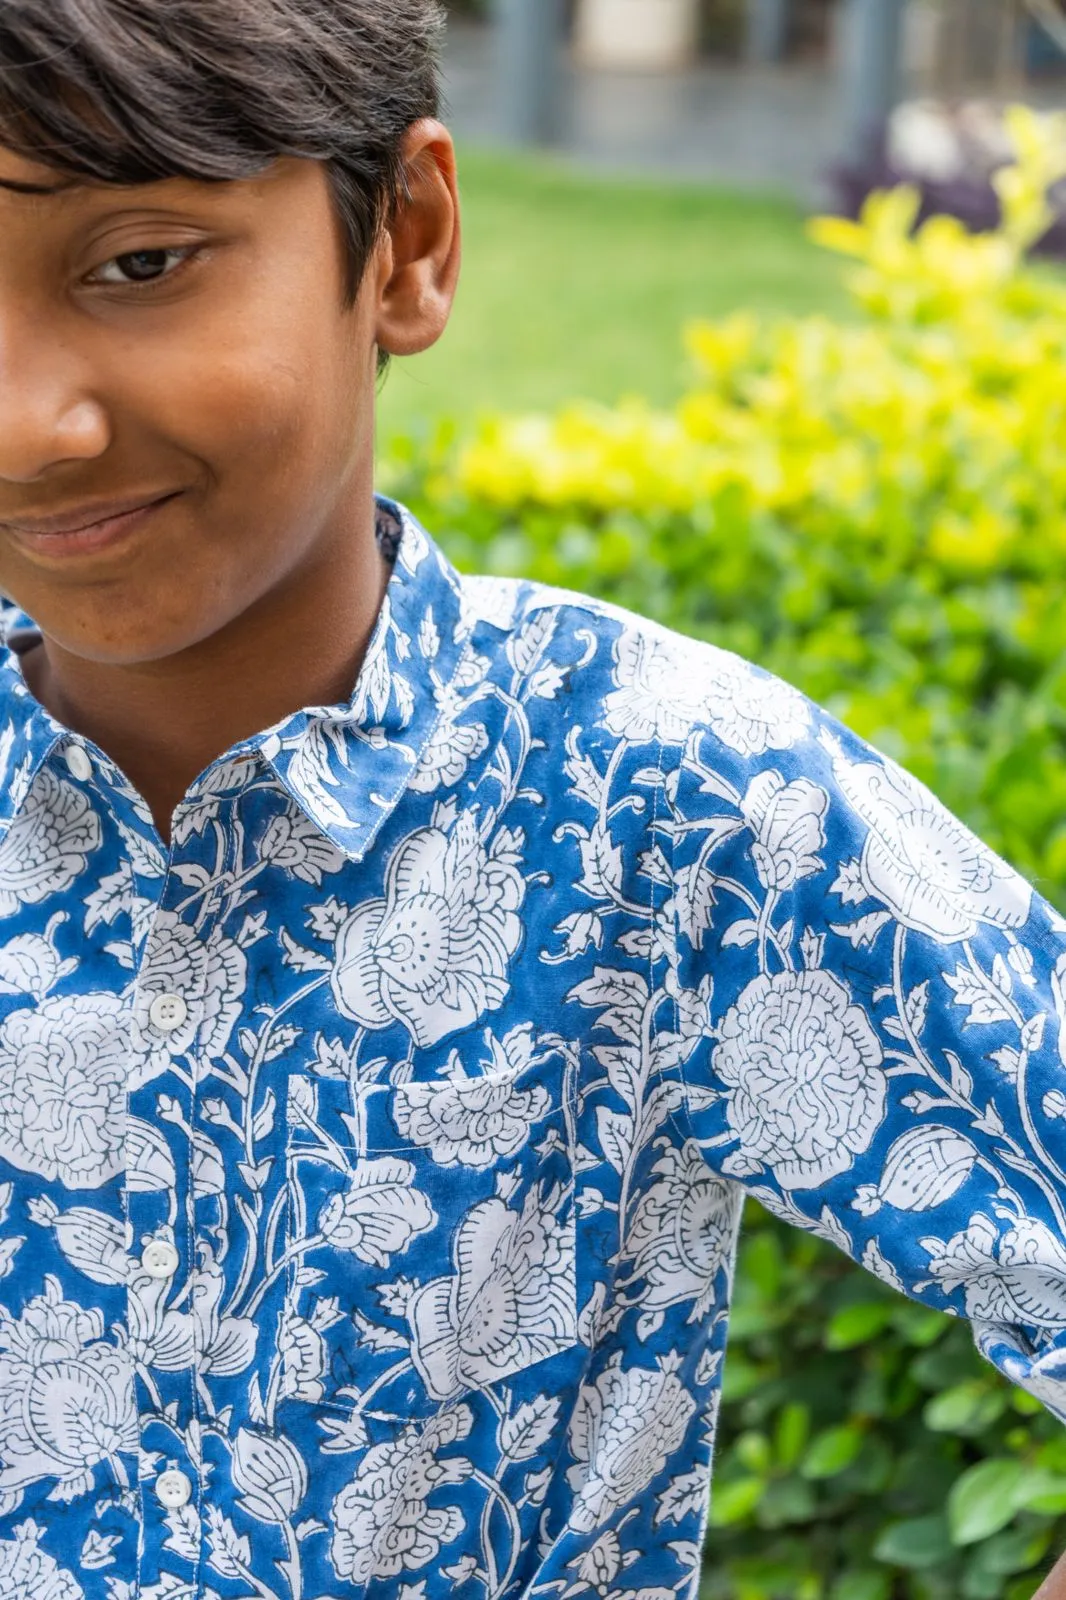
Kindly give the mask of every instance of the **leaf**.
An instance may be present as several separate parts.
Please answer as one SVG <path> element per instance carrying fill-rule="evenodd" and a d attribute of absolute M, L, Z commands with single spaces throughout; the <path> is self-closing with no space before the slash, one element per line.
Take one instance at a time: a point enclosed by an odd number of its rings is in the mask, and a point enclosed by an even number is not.
<path fill-rule="evenodd" d="M 579 751 L 577 743 L 581 730 L 574 727 L 566 740 L 568 758 L 565 764 L 566 772 L 571 781 L 570 794 L 586 802 L 598 812 L 603 797 L 604 781 L 591 760 Z"/>
<path fill-rule="evenodd" d="M 1006 997 L 1011 997 L 1013 990 L 1013 982 L 1011 973 L 1002 955 L 998 952 L 994 957 L 991 974 L 991 979 L 996 988 Z"/>
<path fill-rule="evenodd" d="M 890 1600 L 894 1587 L 891 1573 L 874 1568 L 863 1568 L 846 1571 L 836 1580 L 831 1591 L 830 1600 Z"/>
<path fill-rule="evenodd" d="M 920 1037 L 924 1027 L 926 1017 L 930 984 L 927 980 L 912 989 L 906 998 L 906 1018 L 915 1037 Z"/>
<path fill-rule="evenodd" d="M 555 1429 L 561 1406 L 560 1399 L 538 1394 L 531 1402 L 520 1405 L 513 1416 L 501 1418 L 498 1431 L 499 1447 L 513 1462 L 532 1460 L 549 1441 Z"/>
<path fill-rule="evenodd" d="M 325 901 L 310 908 L 307 920 L 307 925 L 317 938 L 327 943 L 334 943 L 340 931 L 351 915 L 350 908 L 332 896 Z"/>
<path fill-rule="evenodd" d="M 847 939 L 855 949 L 872 946 L 881 930 L 893 920 L 890 912 L 882 911 L 868 914 L 850 924 L 830 924 L 830 930 L 836 935 Z"/>
<path fill-rule="evenodd" d="M 736 946 L 742 949 L 754 944 L 758 936 L 758 923 L 752 919 L 738 919 L 727 928 L 723 934 L 720 941 L 723 948 Z"/>
<path fill-rule="evenodd" d="M 954 1092 L 969 1101 L 973 1091 L 973 1084 L 971 1075 L 964 1067 L 957 1054 L 950 1050 L 945 1050 L 944 1054 L 949 1064 L 951 1073 L 951 1085 Z"/>
<path fill-rule="evenodd" d="M 704 935 L 710 926 L 716 901 L 715 889 L 716 877 L 708 864 L 684 866 L 677 871 L 674 890 L 677 917 L 679 930 L 697 950 L 701 949 Z"/>
<path fill-rule="evenodd" d="M 1026 1470 L 1024 1463 L 1017 1459 L 1001 1457 L 985 1460 L 968 1469 L 954 1483 L 948 1496 L 947 1511 L 951 1540 L 955 1546 L 965 1546 L 987 1538 L 1005 1528 L 1013 1519 L 1017 1505 L 1016 1497 L 1023 1483 Z"/>
<path fill-rule="evenodd" d="M 298 944 L 285 929 L 281 928 L 279 932 L 279 938 L 285 952 L 283 958 L 285 964 L 300 973 L 327 972 L 333 968 L 329 959 Z"/>
<path fill-rule="evenodd" d="M 799 1470 L 802 1477 L 809 1480 L 826 1479 L 836 1476 L 852 1464 L 862 1448 L 865 1437 L 864 1430 L 852 1422 L 824 1430 L 813 1439 L 802 1460 Z"/>
<path fill-rule="evenodd" d="M 749 1518 L 759 1504 L 765 1491 L 764 1481 L 760 1478 L 749 1478 L 729 1483 L 715 1483 L 712 1488 L 709 1518 L 710 1525 L 717 1527 L 732 1526 Z"/>
<path fill-rule="evenodd" d="M 1025 1023 L 1021 1033 L 1021 1048 L 1027 1052 L 1035 1052 L 1041 1048 L 1045 1029 L 1046 1013 L 1041 1012 L 1036 1014 Z"/>
<path fill-rule="evenodd" d="M 207 869 L 198 863 L 190 862 L 178 862 L 171 865 L 171 872 L 185 887 L 201 890 L 205 889 L 211 884 L 211 875 Z"/>
<path fill-rule="evenodd" d="M 967 1380 L 935 1395 L 926 1405 L 922 1413 L 922 1420 L 931 1431 L 968 1436 L 977 1436 L 999 1419 L 1007 1408 L 1008 1396 L 1001 1388 L 991 1386 L 984 1378 Z"/>
<path fill-rule="evenodd" d="M 995 994 L 965 965 L 959 962 L 954 974 L 943 973 L 944 980 L 955 996 L 954 1005 L 969 1007 L 970 1012 L 965 1025 L 988 1024 L 1011 1019 L 1009 1011 L 997 1000 Z"/>
<path fill-rule="evenodd" d="M 673 880 L 672 868 L 661 848 L 656 844 L 652 849 L 642 852 L 639 858 L 638 870 L 641 875 L 660 885 L 670 885 Z"/>
<path fill-rule="evenodd" d="M 641 974 L 620 969 L 597 967 L 590 978 L 577 985 L 567 996 L 568 1001 L 577 1001 L 588 1007 L 606 1007 L 599 1019 L 597 1025 L 611 1030 L 625 1042 L 641 1046 L 643 1013 L 649 997 L 647 982 Z"/>
<path fill-rule="evenodd" d="M 879 1561 L 909 1570 L 919 1570 L 938 1565 L 951 1554 L 952 1547 L 947 1518 L 942 1512 L 906 1519 L 891 1524 L 874 1543 L 872 1554 Z"/>
<path fill-rule="evenodd" d="M 508 658 L 516 673 L 523 676 L 529 673 L 550 641 L 557 624 L 557 619 L 553 608 L 545 607 L 509 639 L 506 649 Z"/>
<path fill-rule="evenodd" d="M 366 1317 L 358 1312 L 354 1312 L 352 1319 L 357 1330 L 359 1343 L 375 1353 L 381 1353 L 405 1351 L 409 1349 L 409 1341 L 403 1334 L 386 1326 L 371 1323 Z"/>
<path fill-rule="evenodd" d="M 263 1056 L 263 1062 L 267 1063 L 279 1058 L 292 1050 L 302 1036 L 302 1030 L 290 1024 L 285 1024 L 273 1031 L 268 1047 Z"/>
<path fill-rule="evenodd" d="M 614 843 L 606 830 L 596 826 L 587 839 L 580 840 L 580 851 L 582 863 L 582 887 L 591 897 L 608 899 L 621 890 L 623 877 L 623 864 L 621 848 Z"/>
<path fill-rule="evenodd" d="M 630 1115 L 601 1106 L 597 1108 L 597 1126 L 599 1141 L 605 1157 L 619 1174 L 625 1170 L 633 1147 L 634 1129 L 634 1118 Z"/>
<path fill-rule="evenodd" d="M 272 1089 L 268 1089 L 253 1122 L 253 1137 L 256 1142 L 266 1139 L 273 1130 L 276 1116 L 276 1097 Z"/>
<path fill-rule="evenodd" d="M 627 1045 L 596 1046 L 593 1051 L 594 1057 L 606 1070 L 612 1088 L 628 1106 L 635 1108 L 641 1093 L 641 1055 L 638 1047 Z"/>
<path fill-rule="evenodd" d="M 833 1315 L 826 1326 L 824 1341 L 827 1350 L 841 1350 L 850 1349 L 867 1342 L 881 1332 L 891 1321 L 893 1308 L 891 1302 L 878 1300 L 862 1302 L 842 1308 Z"/>

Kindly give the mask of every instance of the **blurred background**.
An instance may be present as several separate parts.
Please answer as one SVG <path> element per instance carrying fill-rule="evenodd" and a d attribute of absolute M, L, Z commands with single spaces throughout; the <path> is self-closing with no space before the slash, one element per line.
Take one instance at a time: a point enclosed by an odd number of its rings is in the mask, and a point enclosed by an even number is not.
<path fill-rule="evenodd" d="M 453 3 L 445 64 L 450 121 L 460 145 L 468 255 L 454 323 L 434 352 L 393 366 L 382 392 L 379 481 L 419 513 L 461 568 L 535 578 L 601 596 L 757 661 L 798 686 L 912 771 L 1066 913 L 1066 9 L 1065 0 L 498 0 Z M 826 1242 L 777 1223 L 750 1202 L 742 1235 L 701 1600 L 1029 1600 L 1066 1542 L 1066 1430 L 976 1356 L 967 1322 L 918 1306 Z M 975 1048 L 1029 979 L 1019 951 L 967 1016 Z M 1027 1085 L 1050 1149 L 1066 1149 L 1066 1092 Z M 962 1063 L 945 1064 L 956 1111 L 984 1117 Z M 1025 1081 L 1025 1050 L 989 1055 L 1005 1086 Z M 617 1585 L 576 1577 L 571 1600 L 609 1600 Z M 925 997 L 917 990 L 905 1001 L 910 1026 L 921 1031 Z M 668 1600 L 665 1587 L 631 1600 Z"/>
<path fill-rule="evenodd" d="M 445 70 L 450 123 L 462 146 L 468 253 L 463 289 L 449 338 L 426 360 L 398 367 L 383 398 L 383 432 L 406 428 L 415 418 L 495 407 L 546 406 L 578 394 L 611 401 L 629 388 L 666 401 L 681 380 L 678 330 L 687 318 L 744 305 L 787 310 L 839 309 L 842 299 L 836 265 L 804 240 L 802 214 L 824 206 L 854 206 L 869 186 L 884 179 L 889 156 L 898 174 L 921 178 L 937 199 L 988 225 L 993 199 L 987 172 L 1004 154 L 996 106 L 1019 98 L 1041 108 L 1066 104 L 1066 8 L 1051 0 L 777 0 L 453 0 Z"/>

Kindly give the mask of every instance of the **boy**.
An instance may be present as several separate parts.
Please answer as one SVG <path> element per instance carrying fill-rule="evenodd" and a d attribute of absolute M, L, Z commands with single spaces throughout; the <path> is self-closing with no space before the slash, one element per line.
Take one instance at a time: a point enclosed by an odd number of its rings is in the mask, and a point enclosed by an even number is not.
<path fill-rule="evenodd" d="M 458 576 L 406 512 L 372 496 L 373 398 L 380 359 L 425 349 L 444 330 L 460 263 L 455 158 L 437 112 L 433 0 L 7 0 L 0 21 L 0 586 L 11 599 L 0 666 L 0 1200 L 0 1592 L 6 1600 L 508 1596 L 665 1600 L 694 1592 L 743 1194 L 834 1242 L 899 1290 L 970 1319 L 983 1354 L 1066 1419 L 1066 1188 L 1059 1115 L 1066 1089 L 1066 924 L 919 786 L 790 688 L 745 663 L 574 595 Z"/>

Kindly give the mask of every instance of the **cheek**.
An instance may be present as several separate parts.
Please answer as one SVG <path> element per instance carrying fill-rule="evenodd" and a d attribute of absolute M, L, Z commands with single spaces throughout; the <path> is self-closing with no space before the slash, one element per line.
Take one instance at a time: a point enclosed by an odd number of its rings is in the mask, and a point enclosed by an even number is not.
<path fill-rule="evenodd" d="M 125 390 L 116 408 L 115 458 L 130 482 L 187 487 L 186 501 L 165 512 L 157 532 L 129 549 L 129 558 L 88 582 L 76 571 L 53 575 L 18 560 L 16 570 L 0 571 L 0 582 L 59 644 L 76 654 L 115 663 L 162 658 L 208 638 L 285 580 L 332 535 L 330 521 L 348 489 L 373 457 L 373 377 L 363 381 L 335 351 L 301 350 L 281 353 L 275 349 L 258 358 L 252 353 L 155 368 L 151 384 Z"/>

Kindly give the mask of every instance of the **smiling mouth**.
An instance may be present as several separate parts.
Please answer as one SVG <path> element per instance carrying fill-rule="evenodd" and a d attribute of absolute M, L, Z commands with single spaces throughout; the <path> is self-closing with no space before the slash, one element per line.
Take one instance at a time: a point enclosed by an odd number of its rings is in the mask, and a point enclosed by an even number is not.
<path fill-rule="evenodd" d="M 63 528 L 34 527 L 12 523 L 3 525 L 4 531 L 28 552 L 62 559 L 74 555 L 95 553 L 118 543 L 139 530 L 155 514 L 178 497 L 184 491 L 180 491 L 106 514 L 93 520 Z"/>

